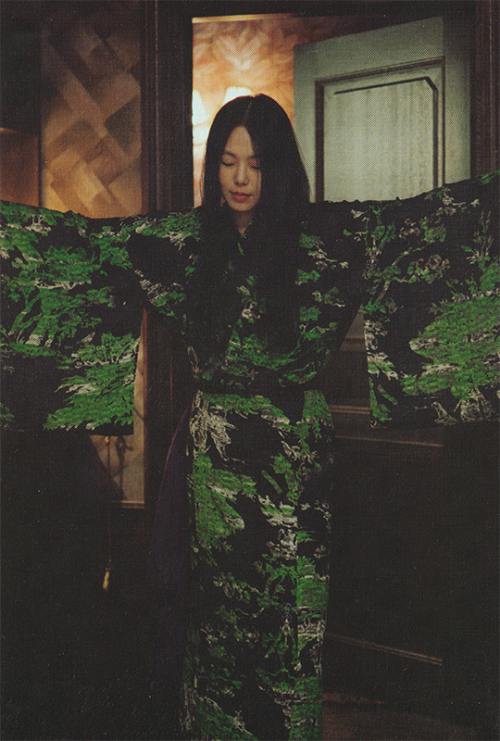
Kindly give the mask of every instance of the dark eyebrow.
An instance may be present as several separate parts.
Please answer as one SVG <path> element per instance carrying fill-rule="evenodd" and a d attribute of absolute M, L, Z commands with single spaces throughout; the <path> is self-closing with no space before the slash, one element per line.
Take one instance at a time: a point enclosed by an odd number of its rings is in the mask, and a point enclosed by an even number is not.
<path fill-rule="evenodd" d="M 225 156 L 224 155 L 230 156 L 234 158 L 237 158 L 237 155 L 227 150 L 224 150 L 221 156 Z M 248 160 L 253 159 L 258 160 L 259 158 L 260 157 L 256 154 L 254 154 L 247 158 Z"/>

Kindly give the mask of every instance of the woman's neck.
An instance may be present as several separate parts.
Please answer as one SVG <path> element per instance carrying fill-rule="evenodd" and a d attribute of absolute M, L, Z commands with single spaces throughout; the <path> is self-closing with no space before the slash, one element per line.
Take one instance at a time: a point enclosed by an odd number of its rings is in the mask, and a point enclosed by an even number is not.
<path fill-rule="evenodd" d="M 233 212 L 232 214 L 235 225 L 241 236 L 251 223 L 253 214 L 247 213 L 246 212 L 242 213 L 237 212 Z"/>

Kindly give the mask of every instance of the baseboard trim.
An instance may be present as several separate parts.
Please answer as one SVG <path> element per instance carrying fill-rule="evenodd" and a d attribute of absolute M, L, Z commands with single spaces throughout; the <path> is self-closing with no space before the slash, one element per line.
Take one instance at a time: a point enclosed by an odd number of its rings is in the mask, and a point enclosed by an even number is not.
<path fill-rule="evenodd" d="M 443 659 L 398 648 L 375 643 L 368 641 L 345 636 L 326 631 L 326 641 L 339 642 L 359 648 L 375 651 L 397 656 L 402 658 L 443 667 Z"/>

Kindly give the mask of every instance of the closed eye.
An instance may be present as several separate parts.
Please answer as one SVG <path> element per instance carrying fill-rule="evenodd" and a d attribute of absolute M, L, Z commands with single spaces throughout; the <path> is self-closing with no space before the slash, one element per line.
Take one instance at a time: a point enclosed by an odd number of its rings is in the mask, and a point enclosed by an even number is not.
<path fill-rule="evenodd" d="M 237 164 L 237 159 L 232 159 L 232 155 L 224 154 L 220 164 L 226 166 L 224 167 L 229 167 L 233 166 Z M 261 169 L 260 165 L 260 161 L 257 159 L 251 158 L 247 161 L 252 170 L 259 170 Z"/>

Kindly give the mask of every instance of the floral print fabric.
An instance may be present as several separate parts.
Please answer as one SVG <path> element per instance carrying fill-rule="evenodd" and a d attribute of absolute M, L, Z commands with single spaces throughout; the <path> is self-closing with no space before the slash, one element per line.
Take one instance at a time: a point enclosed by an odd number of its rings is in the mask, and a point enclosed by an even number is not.
<path fill-rule="evenodd" d="M 301 333 L 295 346 L 282 353 L 273 348 L 265 332 L 265 309 L 256 278 L 266 262 L 250 232 L 241 239 L 219 285 L 213 287 L 227 311 L 228 325 L 222 337 L 204 337 L 196 328 L 203 324 L 195 279 L 203 250 L 199 213 L 93 221 L 72 213 L 64 214 L 17 204 L 2 204 L 2 338 L 4 422 L 19 426 L 38 422 L 49 428 L 120 426 L 132 423 L 132 389 L 142 304 L 162 315 L 172 330 L 185 338 L 197 384 L 215 390 L 251 393 L 264 386 L 276 389 L 315 388 L 317 377 L 339 345 L 362 301 L 375 425 L 419 424 L 488 418 L 495 414 L 498 265 L 498 174 L 494 174 L 450 186 L 404 201 L 312 205 L 299 245 L 295 300 L 299 303 Z"/>
<path fill-rule="evenodd" d="M 372 398 L 372 414 L 375 424 L 382 426 L 394 425 L 419 426 L 494 419 L 498 413 L 499 360 L 498 355 L 499 309 L 498 216 L 499 190 L 497 175 L 488 175 L 473 183 L 468 181 L 399 203 L 382 204 L 367 214 L 365 209 L 358 217 L 363 224 L 354 237 L 367 243 L 368 257 L 366 272 L 367 288 L 363 306 Z M 370 235 L 368 244 L 365 237 L 367 225 Z"/>
<path fill-rule="evenodd" d="M 204 247 L 199 212 L 98 221 L 10 204 L 3 204 L 2 255 L 5 261 L 3 326 L 6 423 L 94 429 L 129 423 L 135 358 L 143 302 L 184 339 L 198 390 L 190 412 L 187 455 L 192 463 L 187 481 L 191 539 L 191 605 L 184 675 L 184 726 L 189 739 L 321 739 L 321 651 L 328 595 L 329 503 L 334 495 L 335 471 L 332 467 L 333 422 L 318 386 L 319 375 L 341 343 L 361 303 L 364 310 L 373 420 L 376 425 L 421 425 L 493 418 L 497 412 L 498 348 L 498 176 L 492 175 L 450 186 L 405 201 L 311 205 L 294 258 L 297 268 L 291 295 L 298 311 L 298 332 L 288 345 L 273 340 L 263 279 L 272 266 L 252 226 L 234 242 L 218 284 L 209 287 L 220 299 L 221 312 L 217 325 L 208 324 L 198 290 Z"/>

